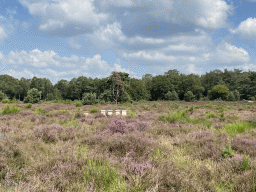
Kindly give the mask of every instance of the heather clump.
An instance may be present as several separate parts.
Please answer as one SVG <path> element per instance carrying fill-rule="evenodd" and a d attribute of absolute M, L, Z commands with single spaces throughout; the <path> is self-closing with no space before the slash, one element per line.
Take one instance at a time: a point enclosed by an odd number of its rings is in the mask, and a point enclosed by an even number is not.
<path fill-rule="evenodd" d="M 39 139 L 41 139 L 46 143 L 54 143 L 59 139 L 63 140 L 64 141 L 75 138 L 74 137 L 74 133 L 75 129 L 74 127 L 69 127 L 65 129 L 65 133 L 64 130 L 64 128 L 62 126 L 53 124 L 52 126 L 51 124 L 50 128 L 48 127 L 43 127 L 39 126 L 39 127 L 33 129 L 35 137 Z"/>
<path fill-rule="evenodd" d="M 85 122 L 89 125 L 92 125 L 93 121 L 92 119 L 88 119 L 83 117 L 84 118 L 80 118 L 79 121 L 81 122 Z"/>
<path fill-rule="evenodd" d="M 158 191 L 174 191 L 172 192 L 179 191 L 183 191 L 183 190 L 187 191 L 191 191 L 195 192 L 199 190 L 200 190 L 198 183 L 198 180 L 196 185 L 195 183 L 194 185 L 195 181 L 193 178 L 190 178 L 191 170 L 190 168 L 185 169 L 181 171 L 175 163 L 175 162 L 172 161 L 170 162 L 166 160 L 161 167 L 160 172 L 159 170 L 160 175 L 159 176 L 161 179 L 161 183 L 158 187 Z M 212 190 L 214 189 L 212 186 Z"/>
<path fill-rule="evenodd" d="M 131 134 L 133 135 L 114 135 L 112 139 L 106 137 L 104 141 L 107 145 L 108 143 L 108 147 L 105 151 L 107 156 L 113 156 L 113 155 L 119 158 L 120 158 L 120 160 L 124 159 L 124 157 L 129 159 L 132 161 L 138 163 L 136 164 L 142 163 L 146 163 L 150 158 L 149 159 L 149 154 L 155 150 L 156 146 L 156 142 L 148 138 L 138 138 L 137 135 Z"/>
<path fill-rule="evenodd" d="M 115 117 L 112 121 L 106 128 L 103 132 L 104 133 L 114 134 L 117 133 L 125 134 L 126 132 L 126 134 L 133 131 L 137 131 L 135 129 L 135 125 L 133 124 L 127 124 L 125 120 L 121 119 L 120 119 L 117 117 Z"/>
<path fill-rule="evenodd" d="M 6 126 L 3 130 L 4 134 L 4 138 L 1 138 L 0 147 L 0 181 L 8 187 L 17 185 L 17 184 L 20 179 L 25 180 L 27 176 L 26 174 L 22 173 L 23 170 L 29 163 L 24 154 L 19 148 L 14 138 L 10 137 L 6 134 L 6 128 L 7 130 Z"/>
<path fill-rule="evenodd" d="M 105 133 L 116 134 L 114 133 L 128 134 L 130 132 L 135 131 L 144 131 L 151 127 L 151 124 L 149 122 L 145 121 L 137 121 L 137 123 L 133 122 L 131 123 L 127 123 L 126 120 L 122 119 L 121 119 L 118 117 L 114 117 L 110 124 L 107 126 L 105 131 L 103 132 Z"/>
<path fill-rule="evenodd" d="M 250 170 L 252 168 L 252 164 L 249 158 L 245 155 L 243 156 L 239 154 L 235 154 L 237 155 L 232 158 L 227 159 L 227 161 L 225 162 L 229 163 L 229 167 L 232 171 L 233 172 L 237 174 L 241 174 L 244 171 Z"/>
<path fill-rule="evenodd" d="M 214 137 L 211 131 L 196 131 L 198 132 L 194 132 L 187 137 L 183 139 L 179 139 L 179 142 L 175 142 L 177 146 L 178 145 L 181 146 L 181 145 L 185 147 L 186 154 L 192 157 L 190 158 L 203 160 L 208 159 L 216 160 L 222 157 L 223 152 L 222 154 L 221 148 L 225 145 L 227 140 L 227 136 L 224 134 L 218 134 L 218 135 Z M 182 136 L 179 137 L 182 138 Z"/>
<path fill-rule="evenodd" d="M 100 112 L 99 114 L 95 116 L 95 119 L 101 118 L 105 116 Z"/>
<path fill-rule="evenodd" d="M 231 145 L 233 149 L 240 153 L 246 153 L 254 157 L 256 157 L 256 141 L 254 140 L 247 139 L 242 136 L 238 136 L 236 137 L 232 140 Z"/>

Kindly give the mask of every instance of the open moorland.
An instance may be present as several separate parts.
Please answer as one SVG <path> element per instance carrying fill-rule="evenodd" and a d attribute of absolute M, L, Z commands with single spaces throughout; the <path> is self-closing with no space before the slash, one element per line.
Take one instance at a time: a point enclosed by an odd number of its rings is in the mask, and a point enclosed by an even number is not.
<path fill-rule="evenodd" d="M 29 104 L 21 102 L 17 103 L 0 103 L 1 114 L 0 119 L 0 189 L 5 192 L 18 191 L 35 191 L 39 192 L 56 191 L 84 192 L 93 191 L 98 192 L 102 191 L 107 192 L 169 192 L 182 191 L 195 192 L 200 191 L 219 192 L 238 191 L 249 192 L 256 191 L 256 110 L 255 103 L 249 103 L 245 101 L 234 102 L 220 101 L 201 101 L 195 102 L 173 101 L 143 101 L 135 103 L 116 104 L 77 105 L 73 102 L 69 103 L 53 103 Z M 103 116 L 101 109 L 109 110 L 124 109 L 128 112 L 126 116 L 109 115 Z M 89 116 L 85 117 L 84 111 L 90 111 Z"/>

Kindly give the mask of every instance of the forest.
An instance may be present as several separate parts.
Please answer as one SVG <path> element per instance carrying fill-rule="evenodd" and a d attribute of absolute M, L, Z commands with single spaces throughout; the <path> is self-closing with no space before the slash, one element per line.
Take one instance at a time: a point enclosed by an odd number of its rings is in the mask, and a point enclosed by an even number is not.
<path fill-rule="evenodd" d="M 40 95 L 40 100 L 48 101 L 59 100 L 69 100 L 73 101 L 82 99 L 85 94 L 92 94 L 100 101 L 111 102 L 115 101 L 113 93 L 117 94 L 118 88 L 114 89 L 112 78 L 115 74 L 121 81 L 125 88 L 118 92 L 117 102 L 137 101 L 142 100 L 150 101 L 165 100 L 183 100 L 188 101 L 211 100 L 215 100 L 236 101 L 245 99 L 246 100 L 255 100 L 256 90 L 256 72 L 252 71 L 244 72 L 238 69 L 234 69 L 234 71 L 229 71 L 225 68 L 224 72 L 218 69 L 200 76 L 193 74 L 185 75 L 174 69 L 164 73 L 164 75 L 153 76 L 150 74 L 146 74 L 140 79 L 130 78 L 128 73 L 122 72 L 114 72 L 108 77 L 100 79 L 96 78 L 94 79 L 81 76 L 74 78 L 69 81 L 61 79 L 54 86 L 48 78 L 38 78 L 34 76 L 32 79 L 27 79 L 23 77 L 20 80 L 8 75 L 0 75 L 0 100 L 8 98 L 23 101 L 28 95 L 30 90 L 35 88 Z"/>

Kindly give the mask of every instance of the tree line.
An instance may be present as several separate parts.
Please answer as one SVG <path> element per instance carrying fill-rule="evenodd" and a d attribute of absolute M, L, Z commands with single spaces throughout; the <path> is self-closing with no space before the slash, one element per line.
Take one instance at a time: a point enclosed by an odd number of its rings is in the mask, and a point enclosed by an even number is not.
<path fill-rule="evenodd" d="M 112 102 L 120 102 L 146 100 L 148 101 L 167 100 L 184 100 L 188 101 L 203 100 L 213 100 L 218 99 L 230 101 L 242 100 L 243 99 L 250 100 L 255 100 L 256 90 L 256 72 L 250 71 L 241 73 L 242 70 L 236 69 L 233 71 L 224 70 L 224 72 L 218 69 L 202 75 L 188 74 L 190 75 L 181 74 L 175 69 L 164 73 L 164 75 L 153 76 L 150 74 L 146 74 L 140 79 L 130 78 L 128 73 L 122 72 L 114 72 L 108 77 L 100 79 L 96 78 L 94 79 L 81 76 L 72 79 L 71 81 L 63 80 L 58 81 L 54 86 L 49 79 L 33 77 L 32 79 L 27 79 L 23 77 L 20 80 L 8 75 L 0 75 L 0 100 L 7 98 L 24 101 L 33 88 L 40 96 L 40 100 L 48 101 L 57 100 L 82 100 L 85 93 L 88 94 L 93 94 L 97 99 Z"/>

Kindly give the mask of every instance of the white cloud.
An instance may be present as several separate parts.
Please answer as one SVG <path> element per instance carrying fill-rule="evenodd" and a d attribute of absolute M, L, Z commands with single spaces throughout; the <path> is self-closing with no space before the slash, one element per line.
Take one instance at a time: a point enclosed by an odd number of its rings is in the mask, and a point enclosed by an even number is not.
<path fill-rule="evenodd" d="M 0 51 L 0 61 L 4 59 L 5 58 L 4 54 Z"/>
<path fill-rule="evenodd" d="M 3 27 L 0 26 L 0 42 L 7 38 L 7 36 L 5 32 Z"/>
<path fill-rule="evenodd" d="M 0 59 L 2 62 L 2 64 L 11 64 L 15 66 L 14 68 L 22 67 L 24 72 L 19 74 L 17 73 L 14 75 L 23 76 L 23 78 L 25 74 L 32 78 L 30 73 L 24 69 L 28 68 L 32 71 L 35 68 L 36 73 L 40 72 L 40 75 L 34 75 L 38 77 L 46 75 L 50 79 L 54 78 L 53 82 L 61 79 L 59 78 L 65 79 L 65 76 L 70 75 L 80 76 L 81 74 L 85 74 L 88 76 L 92 76 L 92 71 L 96 70 L 94 75 L 105 74 L 111 74 L 112 71 L 117 71 L 123 69 L 130 72 L 130 74 L 134 74 L 132 71 L 122 68 L 120 64 L 114 64 L 114 67 L 110 67 L 106 61 L 102 60 L 99 54 L 94 55 L 92 58 L 79 57 L 73 54 L 70 58 L 66 57 L 61 57 L 53 51 L 46 51 L 42 52 L 38 49 L 34 49 L 28 53 L 26 51 L 16 52 L 11 51 L 5 59 L 5 55 L 0 52 Z M 8 72 L 8 74 L 14 74 L 13 70 Z M 51 68 L 55 68 L 55 70 L 49 69 Z"/>
<path fill-rule="evenodd" d="M 55 3 L 50 3 L 47 1 L 33 2 L 26 0 L 20 0 L 20 3 L 24 6 L 26 6 L 31 14 L 37 17 L 41 20 L 41 24 L 39 25 L 39 29 L 43 32 L 47 34 L 48 32 L 52 34 L 53 33 L 56 35 L 72 36 L 78 34 L 80 34 L 85 31 L 91 32 L 94 27 L 104 23 L 108 19 L 108 15 L 100 13 L 101 14 L 96 14 L 94 11 L 91 0 L 87 1 L 81 0 L 56 0 Z M 72 30 L 76 28 L 75 27 L 83 29 L 82 31 L 76 30 Z"/>
<path fill-rule="evenodd" d="M 91 75 L 94 69 L 96 74 L 109 74 L 114 70 L 124 70 L 135 76 L 137 75 L 128 69 L 122 68 L 121 62 L 131 62 L 140 66 L 147 62 L 145 66 L 154 68 L 159 71 L 167 71 L 166 67 L 186 69 L 188 73 L 200 72 L 209 66 L 223 64 L 237 66 L 250 61 L 248 52 L 243 49 L 224 42 L 216 47 L 212 40 L 211 33 L 215 30 L 221 28 L 226 28 L 230 29 L 227 19 L 228 15 L 233 11 L 234 7 L 228 4 L 223 0 L 194 0 L 170 1 L 160 0 L 156 2 L 149 1 L 127 0 L 107 0 L 107 4 L 105 0 L 56 0 L 52 1 L 46 0 L 35 1 L 27 0 L 18 0 L 22 5 L 28 8 L 30 14 L 34 17 L 39 19 L 39 30 L 43 32 L 46 36 L 51 35 L 58 37 L 68 37 L 67 44 L 73 48 L 81 50 L 86 48 L 83 41 L 91 42 L 90 46 L 101 51 L 108 49 L 114 49 L 120 59 L 111 68 L 106 61 L 101 59 L 101 55 L 96 52 L 92 58 L 79 57 L 75 55 L 68 57 L 61 57 L 55 52 L 50 50 L 42 52 L 36 48 L 28 53 L 24 51 L 18 53 L 10 52 L 7 58 L 1 60 L 25 67 L 34 67 L 39 68 L 41 72 L 47 75 L 56 76 L 58 80 L 68 74 L 73 74 L 77 75 L 79 73 Z M 255 37 L 255 19 L 248 19 L 241 23 L 239 27 L 231 32 L 250 38 Z M 3 36 L 4 31 L 0 28 L 0 41 Z M 28 28 L 30 24 L 23 21 L 23 26 Z M 79 35 L 83 37 L 79 41 L 74 38 Z M 117 16 L 120 10 L 123 13 L 121 17 Z M 58 69 L 51 69 L 48 67 L 55 67 Z M 155 26 L 156 30 L 152 30 Z"/>
<path fill-rule="evenodd" d="M 248 18 L 248 19 L 240 23 L 240 24 L 237 28 L 233 30 L 231 29 L 229 30 L 231 33 L 240 35 L 243 38 L 249 40 L 254 40 L 255 42 L 256 38 L 256 18 Z"/>
<path fill-rule="evenodd" d="M 219 44 L 217 48 L 216 49 L 216 53 L 212 56 L 211 60 L 213 61 L 217 61 L 219 63 L 231 65 L 236 65 L 239 63 L 245 63 L 250 61 L 250 58 L 247 51 L 246 51 L 242 48 L 238 48 L 226 42 L 222 44 Z"/>

